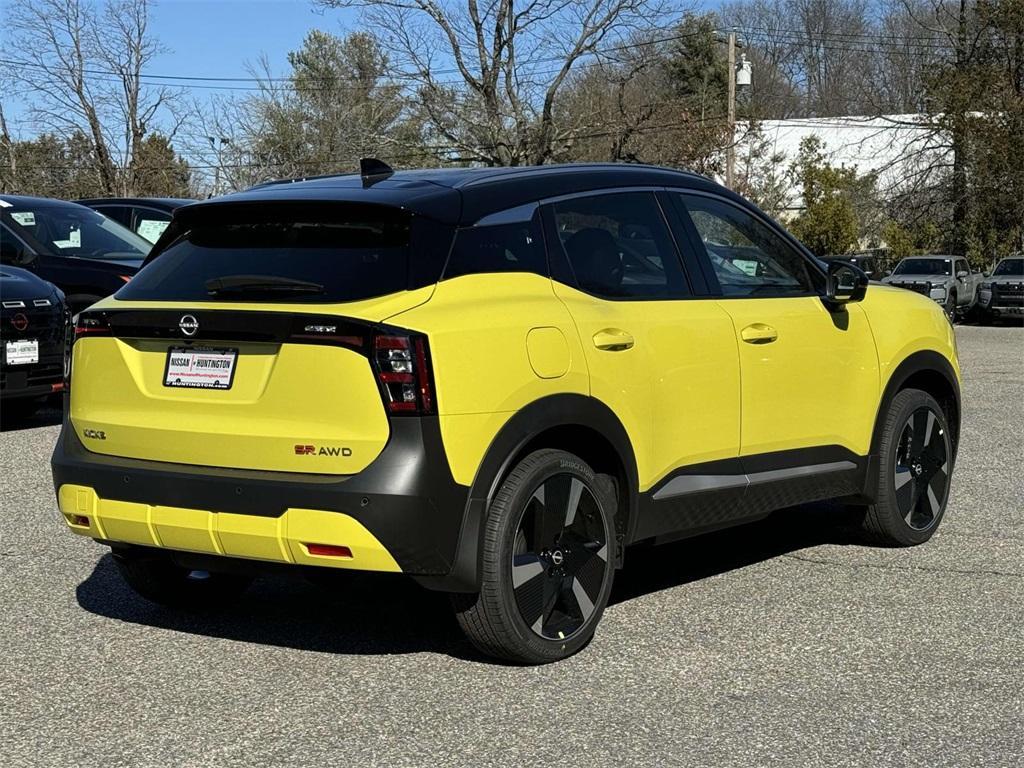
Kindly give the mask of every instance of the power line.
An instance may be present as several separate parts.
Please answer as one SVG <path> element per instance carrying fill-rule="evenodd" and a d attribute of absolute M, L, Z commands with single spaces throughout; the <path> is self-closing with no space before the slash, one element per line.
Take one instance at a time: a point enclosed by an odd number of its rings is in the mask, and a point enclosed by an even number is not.
<path fill-rule="evenodd" d="M 294 77 L 256 76 L 241 77 L 233 76 L 201 76 L 140 73 L 139 78 L 144 81 L 185 81 L 189 83 L 230 82 L 265 84 L 278 82 L 294 84 Z M 579 58 L 600 57 L 615 52 L 662 44 L 703 35 L 705 31 L 693 31 L 606 47 L 581 54 Z M 265 86 L 208 86 L 167 83 L 172 86 L 196 88 L 202 87 L 229 90 L 265 90 Z M 0 59 L 0 64 L 17 67 L 50 70 L 45 64 L 8 59 Z M 395 72 L 387 74 L 386 79 L 422 82 L 421 74 L 406 72 Z M 88 68 L 81 70 L 83 74 L 113 77 L 120 81 L 122 73 L 112 70 Z M 531 64 L 564 61 L 565 56 L 549 56 L 530 59 Z M 461 69 L 453 68 L 431 70 L 430 75 L 461 74 Z M 465 78 L 447 81 L 433 81 L 439 84 L 465 84 Z M 573 68 L 598 65 L 602 62 L 574 64 Z M 558 73 L 558 68 L 546 71 L 550 74 Z M 316 90 L 337 90 L 335 87 Z M 152 86 L 158 83 L 146 82 Z"/>

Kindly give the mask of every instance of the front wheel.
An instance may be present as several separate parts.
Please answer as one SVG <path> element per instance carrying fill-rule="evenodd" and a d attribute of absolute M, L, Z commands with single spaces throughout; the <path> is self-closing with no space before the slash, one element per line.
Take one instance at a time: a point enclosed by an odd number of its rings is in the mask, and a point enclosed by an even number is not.
<path fill-rule="evenodd" d="M 944 307 L 944 311 L 950 322 L 955 324 L 957 320 L 957 298 L 955 293 L 950 292 L 947 297 Z"/>
<path fill-rule="evenodd" d="M 953 462 L 952 443 L 945 415 L 938 403 L 926 392 L 915 389 L 905 389 L 895 396 L 883 421 L 879 455 L 879 469 L 874 503 L 865 510 L 863 527 L 872 540 L 887 546 L 910 546 L 923 543 L 931 538 L 943 517 L 948 499 Z"/>
<path fill-rule="evenodd" d="M 476 596 L 454 595 L 453 602 L 460 625 L 472 644 L 485 654 L 520 663 L 539 664 L 565 659 L 585 646 L 592 637 L 606 605 L 613 581 L 616 495 L 609 477 L 596 474 L 581 458 L 563 451 L 547 449 L 532 453 L 518 463 L 501 486 L 488 511 L 482 540 L 481 591 Z"/>

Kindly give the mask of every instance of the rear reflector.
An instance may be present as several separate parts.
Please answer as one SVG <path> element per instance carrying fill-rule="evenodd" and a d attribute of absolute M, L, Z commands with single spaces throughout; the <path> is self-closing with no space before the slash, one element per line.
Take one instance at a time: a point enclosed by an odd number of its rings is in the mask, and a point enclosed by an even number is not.
<path fill-rule="evenodd" d="M 312 556 L 337 557 L 350 559 L 353 557 L 351 551 L 348 547 L 342 546 L 322 544 L 306 544 L 307 551 Z"/>

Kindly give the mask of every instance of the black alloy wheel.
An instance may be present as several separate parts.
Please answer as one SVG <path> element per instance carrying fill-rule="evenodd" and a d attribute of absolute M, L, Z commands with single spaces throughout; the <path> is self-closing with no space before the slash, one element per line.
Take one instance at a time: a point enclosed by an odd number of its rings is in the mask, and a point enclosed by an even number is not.
<path fill-rule="evenodd" d="M 955 458 L 955 440 L 948 423 L 946 412 L 930 394 L 921 390 L 909 388 L 897 393 L 890 403 L 882 420 L 878 437 L 878 469 L 874 476 L 873 501 L 864 508 L 863 528 L 869 538 L 880 545 L 902 547 L 922 544 L 931 538 L 945 514 Z"/>
<path fill-rule="evenodd" d="M 903 427 L 896 447 L 894 478 L 897 505 L 904 520 L 913 530 L 922 531 L 928 529 L 937 521 L 946 499 L 949 483 L 949 467 L 944 428 L 940 425 L 938 416 L 927 406 L 921 406 L 912 412 Z"/>
<path fill-rule="evenodd" d="M 593 637 L 611 593 L 615 567 L 617 488 L 611 475 L 597 473 L 577 455 L 557 449 L 539 449 L 518 462 L 503 481 L 488 508 L 481 535 L 479 593 L 452 595 L 452 601 L 460 626 L 476 648 L 486 654 L 518 663 L 541 664 L 565 659 L 583 648 Z"/>
<path fill-rule="evenodd" d="M 510 567 L 510 574 L 517 607 L 524 622 L 536 635 L 549 640 L 564 640 L 573 636 L 593 614 L 609 567 L 608 556 L 609 548 L 597 501 L 582 480 L 571 474 L 556 474 L 547 478 L 534 490 L 518 524 Z"/>

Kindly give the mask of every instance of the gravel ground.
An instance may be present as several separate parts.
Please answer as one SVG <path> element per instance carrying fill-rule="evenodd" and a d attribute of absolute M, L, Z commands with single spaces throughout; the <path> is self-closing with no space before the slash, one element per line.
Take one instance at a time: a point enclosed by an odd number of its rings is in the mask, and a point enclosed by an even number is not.
<path fill-rule="evenodd" d="M 262 579 L 227 615 L 191 619 L 150 605 L 124 588 L 103 548 L 65 532 L 56 512 L 47 460 L 58 429 L 54 412 L 43 413 L 36 425 L 0 434 L 3 508 L 0 517 L 0 766 L 453 765 L 781 765 L 1020 766 L 1024 764 L 1024 334 L 1019 326 L 958 329 L 965 381 L 963 441 L 947 518 L 930 544 L 902 552 L 861 546 L 847 514 L 825 504 L 789 510 L 759 524 L 652 550 L 630 551 L 595 642 L 568 662 L 541 668 L 500 667 L 477 657 L 462 639 L 442 597 L 423 591 L 399 577 L 346 576 L 327 586 L 284 577 Z"/>

